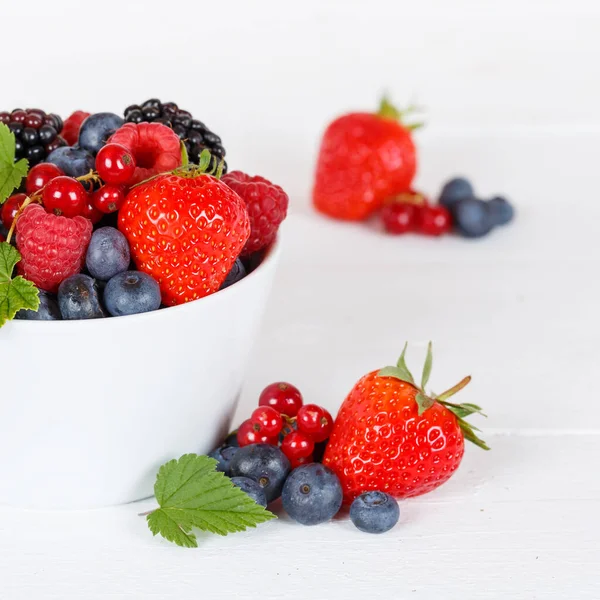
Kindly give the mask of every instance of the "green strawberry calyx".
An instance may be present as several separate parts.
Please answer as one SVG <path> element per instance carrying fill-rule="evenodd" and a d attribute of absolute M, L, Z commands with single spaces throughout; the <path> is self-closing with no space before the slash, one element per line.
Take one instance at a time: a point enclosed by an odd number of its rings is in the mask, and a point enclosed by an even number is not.
<path fill-rule="evenodd" d="M 410 384 L 418 390 L 416 401 L 418 405 L 418 414 L 421 415 L 436 403 L 440 404 L 454 414 L 465 438 L 484 450 L 490 449 L 484 441 L 478 437 L 475 432 L 480 430 L 467 422 L 465 418 L 472 414 L 477 413 L 485 417 L 486 416 L 478 405 L 470 403 L 456 404 L 447 400 L 453 396 L 461 390 L 471 381 L 471 377 L 467 376 L 458 383 L 441 394 L 437 395 L 432 393 L 428 394 L 425 390 L 430 377 L 432 366 L 432 343 L 429 342 L 421 379 L 421 383 L 419 387 L 406 364 L 405 356 L 408 344 L 406 343 L 396 366 L 386 366 L 377 373 L 379 377 L 392 377 Z"/>
<path fill-rule="evenodd" d="M 410 123 L 405 123 L 405 118 L 413 115 L 421 110 L 418 106 L 411 104 L 405 109 L 401 110 L 391 103 L 388 97 L 384 95 L 380 103 L 379 109 L 376 114 L 380 117 L 398 121 L 402 124 L 403 127 L 411 131 L 421 128 L 426 124 L 421 121 Z"/>

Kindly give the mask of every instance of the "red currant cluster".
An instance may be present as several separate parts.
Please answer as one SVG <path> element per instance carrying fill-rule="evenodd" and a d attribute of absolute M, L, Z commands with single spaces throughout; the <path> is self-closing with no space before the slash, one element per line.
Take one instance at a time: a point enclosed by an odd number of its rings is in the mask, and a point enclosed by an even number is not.
<path fill-rule="evenodd" d="M 300 391 L 293 385 L 283 382 L 269 384 L 262 392 L 259 398 L 259 408 L 255 409 L 250 418 L 242 423 L 237 432 L 237 440 L 240 447 L 257 443 L 264 443 L 279 446 L 290 461 L 292 468 L 315 461 L 316 446 L 326 441 L 330 435 L 334 422 L 329 412 L 324 408 L 314 404 L 304 404 Z"/>
<path fill-rule="evenodd" d="M 57 166 L 51 163 L 41 163 L 31 168 L 27 176 L 25 186 L 26 194 L 16 194 L 10 197 L 2 207 L 1 221 L 6 229 L 10 229 L 19 210 L 28 197 L 38 197 L 47 211 L 70 218 L 77 216 L 86 217 L 95 224 L 105 215 L 118 211 L 124 202 L 128 184 L 136 168 L 136 164 L 131 152 L 126 148 L 118 144 L 107 144 L 99 152 L 96 158 L 96 173 L 77 178 L 69 177 Z M 90 193 L 83 184 L 101 182 L 101 187 Z"/>
<path fill-rule="evenodd" d="M 381 216 L 386 232 L 394 234 L 400 234 L 412 232 L 430 236 L 438 236 L 450 232 L 452 228 L 452 219 L 449 211 L 443 205 L 431 205 L 423 194 L 412 190 L 399 195 L 389 200 L 382 209 Z"/>

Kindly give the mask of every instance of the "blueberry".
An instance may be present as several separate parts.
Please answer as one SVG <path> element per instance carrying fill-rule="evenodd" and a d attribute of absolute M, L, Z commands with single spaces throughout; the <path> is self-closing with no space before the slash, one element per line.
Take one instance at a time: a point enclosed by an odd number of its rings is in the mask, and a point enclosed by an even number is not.
<path fill-rule="evenodd" d="M 143 313 L 160 309 L 161 295 L 158 283 L 148 274 L 136 271 L 124 271 L 110 279 L 104 291 L 104 302 L 109 313 L 113 316 L 120 316 Z"/>
<path fill-rule="evenodd" d="M 488 206 L 491 220 L 494 225 L 504 225 L 510 222 L 514 216 L 514 208 L 504 197 L 496 196 L 488 201 Z"/>
<path fill-rule="evenodd" d="M 304 525 L 315 525 L 331 520 L 341 508 L 343 497 L 343 491 L 339 480 L 335 473 L 317 462 L 295 468 L 287 479 L 283 488 L 282 497 L 283 507 L 291 518 Z"/>
<path fill-rule="evenodd" d="M 15 318 L 22 320 L 34 320 L 45 321 L 60 320 L 62 319 L 60 311 L 55 297 L 51 294 L 42 290 L 39 290 L 39 296 L 40 304 L 37 311 L 27 310 L 23 309 L 17 312 Z"/>
<path fill-rule="evenodd" d="M 459 233 L 465 237 L 474 238 L 481 237 L 489 233 L 493 227 L 493 223 L 491 217 L 488 205 L 485 201 L 473 198 L 468 198 L 458 201 L 453 207 L 453 213 L 455 226 Z"/>
<path fill-rule="evenodd" d="M 247 477 L 257 482 L 265 491 L 267 502 L 271 502 L 280 496 L 284 482 L 290 470 L 290 462 L 279 448 L 268 444 L 252 444 L 239 449 L 230 463 L 230 476 L 235 477 Z"/>
<path fill-rule="evenodd" d="M 246 271 L 242 261 L 238 258 L 235 262 L 232 268 L 229 272 L 220 289 L 224 289 L 236 283 L 242 279 L 246 276 Z"/>
<path fill-rule="evenodd" d="M 74 147 L 63 146 L 56 149 L 51 152 L 46 159 L 46 161 L 56 165 L 65 172 L 65 174 L 71 177 L 79 177 L 87 174 L 95 168 L 95 161 L 93 156 L 83 149 Z"/>
<path fill-rule="evenodd" d="M 216 470 L 224 473 L 229 475 L 230 463 L 239 448 L 231 446 L 221 446 L 208 454 L 209 457 L 216 459 L 218 463 L 216 467 Z"/>
<path fill-rule="evenodd" d="M 233 477 L 231 480 L 234 485 L 238 487 L 254 500 L 257 504 L 266 508 L 267 502 L 264 489 L 256 482 L 252 479 L 245 477 Z"/>
<path fill-rule="evenodd" d="M 439 200 L 439 203 L 447 208 L 451 206 L 456 202 L 463 199 L 475 197 L 472 185 L 466 178 L 458 177 L 450 180 L 443 186 Z"/>
<path fill-rule="evenodd" d="M 58 303 L 62 317 L 66 320 L 89 319 L 101 318 L 105 316 L 100 303 L 98 289 L 96 281 L 87 275 L 82 274 L 78 274 L 70 277 L 61 283 L 58 292 Z"/>
<path fill-rule="evenodd" d="M 369 533 L 382 533 L 388 531 L 398 522 L 399 516 L 399 509 L 397 501 L 389 495 L 380 491 L 370 491 L 362 494 L 355 499 L 352 504 L 350 510 L 350 517 L 355 526 L 361 531 Z"/>
<path fill-rule="evenodd" d="M 103 227 L 96 230 L 93 234 L 87 251 L 86 260 L 87 269 L 93 277 L 100 280 L 107 281 L 116 275 L 128 269 L 130 262 L 130 251 L 128 243 L 124 235 L 119 231 L 112 227 Z"/>
<path fill-rule="evenodd" d="M 91 115 L 82 123 L 79 134 L 79 144 L 82 148 L 95 155 L 105 144 L 108 138 L 118 129 L 124 124 L 123 118 L 115 114 L 106 112 L 104 113 L 98 113 Z"/>

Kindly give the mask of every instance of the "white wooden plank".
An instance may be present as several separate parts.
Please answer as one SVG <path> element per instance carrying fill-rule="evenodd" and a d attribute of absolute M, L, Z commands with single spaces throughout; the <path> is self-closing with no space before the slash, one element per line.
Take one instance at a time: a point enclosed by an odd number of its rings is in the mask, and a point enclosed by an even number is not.
<path fill-rule="evenodd" d="M 599 435 L 527 436 L 491 436 L 492 452 L 486 453 L 470 447 L 462 467 L 448 484 L 427 496 L 401 502 L 401 522 L 391 533 L 377 537 L 359 533 L 345 518 L 311 529 L 294 524 L 285 516 L 252 532 L 221 538 L 212 535 L 202 539 L 200 549 L 190 551 L 176 548 L 152 537 L 136 513 L 153 505 L 150 501 L 113 509 L 53 513 L 0 508 L 0 597 L 10 600 L 73 600 L 101 598 L 177 598 L 184 600 L 199 598 L 280 599 L 380 598 L 458 599 L 470 595 L 477 598 L 548 599 L 598 599 L 600 592 L 598 537 L 600 533 L 600 479 L 585 467 L 587 461 L 600 452 Z"/>

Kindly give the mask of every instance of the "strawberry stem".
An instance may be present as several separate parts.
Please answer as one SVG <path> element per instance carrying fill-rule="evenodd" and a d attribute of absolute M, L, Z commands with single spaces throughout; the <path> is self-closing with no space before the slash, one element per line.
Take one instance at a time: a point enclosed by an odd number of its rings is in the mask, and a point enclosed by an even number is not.
<path fill-rule="evenodd" d="M 454 395 L 460 391 L 469 384 L 471 380 L 471 376 L 467 376 L 453 387 L 441 394 L 436 397 L 439 402 L 443 402 Z"/>
<path fill-rule="evenodd" d="M 489 450 L 487 444 L 476 435 L 477 428 L 467 422 L 463 419 L 474 413 L 486 416 L 478 405 L 469 403 L 457 404 L 448 402 L 448 398 L 453 396 L 465 387 L 471 380 L 471 376 L 467 376 L 454 386 L 438 396 L 426 393 L 425 388 L 429 380 L 432 367 L 432 345 L 430 341 L 427 348 L 427 354 L 422 374 L 421 387 L 417 386 L 411 373 L 406 364 L 405 356 L 407 348 L 406 343 L 396 366 L 387 366 L 377 372 L 379 377 L 391 377 L 410 384 L 416 388 L 417 392 L 415 398 L 418 408 L 418 414 L 421 415 L 437 403 L 441 405 L 454 414 L 463 433 L 464 437 L 482 449 Z"/>

